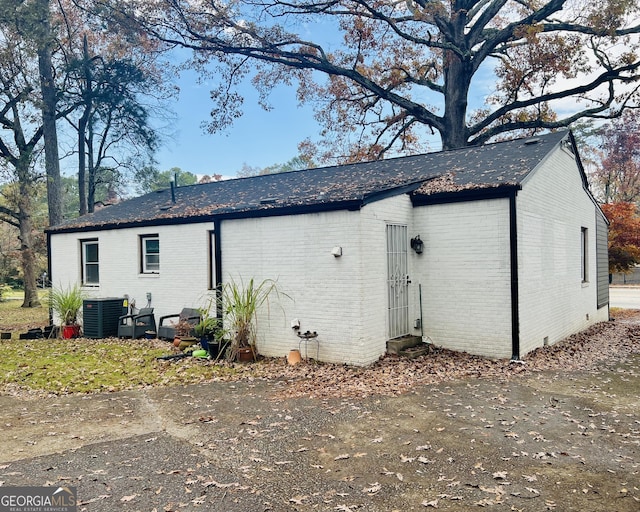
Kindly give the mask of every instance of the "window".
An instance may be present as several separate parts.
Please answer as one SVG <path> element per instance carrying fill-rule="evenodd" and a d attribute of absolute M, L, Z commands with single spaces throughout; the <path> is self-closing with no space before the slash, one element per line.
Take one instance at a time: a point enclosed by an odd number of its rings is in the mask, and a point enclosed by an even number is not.
<path fill-rule="evenodd" d="M 99 283 L 99 247 L 97 239 L 81 240 L 81 253 L 82 263 L 81 268 L 82 274 L 81 279 L 83 286 L 97 286 Z"/>
<path fill-rule="evenodd" d="M 581 231 L 581 275 L 583 283 L 587 283 L 589 279 L 588 270 L 588 263 L 589 265 L 588 256 L 588 229 L 582 226 Z"/>
<path fill-rule="evenodd" d="M 160 261 L 159 259 L 160 255 L 159 238 L 157 234 L 152 235 L 144 235 L 140 237 L 142 258 L 141 273 L 159 273 L 160 267 Z"/>

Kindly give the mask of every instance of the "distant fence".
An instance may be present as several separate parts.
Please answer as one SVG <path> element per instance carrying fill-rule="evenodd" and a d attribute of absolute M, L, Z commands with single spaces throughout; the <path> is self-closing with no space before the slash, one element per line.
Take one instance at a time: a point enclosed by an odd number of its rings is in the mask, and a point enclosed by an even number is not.
<path fill-rule="evenodd" d="M 621 273 L 613 273 L 609 284 L 620 285 L 626 284 L 629 285 L 640 285 L 640 268 L 636 267 L 634 270 L 627 274 Z"/>

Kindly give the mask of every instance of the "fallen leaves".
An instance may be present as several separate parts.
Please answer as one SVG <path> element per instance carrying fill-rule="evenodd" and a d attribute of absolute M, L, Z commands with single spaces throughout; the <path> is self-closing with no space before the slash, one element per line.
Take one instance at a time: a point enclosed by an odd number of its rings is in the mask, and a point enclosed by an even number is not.
<path fill-rule="evenodd" d="M 137 473 L 117 479 L 112 466 L 97 465 L 85 473 L 85 480 L 100 481 L 84 503 L 111 500 L 111 508 L 130 506 L 141 510 L 145 499 L 159 505 L 157 510 L 223 509 L 225 500 L 236 503 L 228 509 L 256 510 L 247 505 L 250 500 L 261 500 L 262 509 L 361 511 L 428 508 L 450 510 L 568 510 L 564 497 L 572 498 L 573 509 L 606 496 L 623 505 L 616 510 L 636 510 L 640 495 L 635 479 L 636 463 L 632 450 L 640 437 L 635 395 L 609 407 L 601 401 L 616 395 L 622 397 L 626 380 L 638 381 L 638 364 L 614 372 L 600 372 L 593 366 L 589 372 L 571 374 L 566 394 L 548 373 L 537 375 L 529 368 L 439 351 L 422 360 L 406 361 L 385 359 L 368 369 L 306 363 L 309 377 L 287 372 L 264 396 L 269 398 L 274 390 L 296 396 L 295 390 L 339 399 L 277 401 L 262 400 L 256 407 L 238 408 L 237 402 L 230 402 L 233 421 L 229 421 L 223 408 L 194 398 L 183 417 L 189 421 L 189 433 L 197 431 L 204 444 L 189 440 L 192 455 L 207 451 L 206 460 L 195 472 L 171 457 L 167 466 L 153 466 L 154 483 L 144 484 Z M 283 368 L 275 359 L 238 369 L 239 379 L 264 373 L 264 381 Z M 362 401 L 359 397 L 389 390 L 397 384 L 401 391 L 433 378 L 434 384 L 416 388 L 413 393 L 392 401 L 378 396 Z M 151 451 L 160 447 L 163 434 L 154 431 L 139 438 L 140 446 Z M 599 482 L 586 480 L 596 461 L 603 464 Z M 141 462 L 128 455 L 125 467 L 139 468 Z M 475 378 L 474 366 L 487 373 L 488 379 Z M 0 478 L 9 478 L 11 467 L 3 464 Z M 342 389 L 323 389 L 327 382 L 344 385 Z M 95 451 L 96 464 L 103 462 L 103 454 Z M 249 382 L 245 395 L 257 393 Z M 551 358 L 536 368 L 555 364 Z M 473 377 L 454 382 L 458 375 Z M 578 357 L 578 366 L 585 364 L 586 358 Z M 630 333 L 617 326 L 616 333 Z M 523 382 L 511 377 L 528 376 Z M 580 341 L 572 348 L 581 351 Z M 190 455 L 187 464 L 195 465 Z"/>
<path fill-rule="evenodd" d="M 429 500 L 424 500 L 422 503 L 423 506 L 426 507 L 438 508 L 439 499 L 433 499 L 435 500 L 427 501 Z"/>
<path fill-rule="evenodd" d="M 381 484 L 377 482 L 368 485 L 370 486 L 362 489 L 362 492 L 370 495 L 378 493 L 382 488 Z"/>
<path fill-rule="evenodd" d="M 632 323 L 603 322 L 553 345 L 540 348 L 526 355 L 523 364 L 514 364 L 508 360 L 495 360 L 433 347 L 428 355 L 413 359 L 407 359 L 391 355 L 387 355 L 373 365 L 366 367 L 352 367 L 336 364 L 304 364 L 293 366 L 286 365 L 286 361 L 267 359 L 252 368 L 262 378 L 277 377 L 287 379 L 288 385 L 275 398 L 306 396 L 317 398 L 361 398 L 373 395 L 393 396 L 402 394 L 419 385 L 439 383 L 469 377 L 509 379 L 547 370 L 584 370 L 593 368 L 605 361 L 613 362 L 623 360 L 628 354 L 640 351 L 640 325 Z M 492 398 L 501 406 L 509 402 L 508 395 L 498 394 Z M 551 398 L 550 407 L 557 407 L 557 399 Z M 518 434 L 507 432 L 507 437 L 517 439 Z M 438 432 L 445 431 L 443 426 L 434 429 Z"/>
<path fill-rule="evenodd" d="M 186 358 L 175 362 L 149 363 L 153 356 L 150 351 L 166 349 L 166 344 L 145 340 L 129 340 L 126 345 L 118 339 L 94 340 L 82 340 L 82 344 L 62 345 L 61 351 L 67 355 L 73 352 L 73 347 L 85 347 L 86 352 L 78 354 L 78 363 L 67 364 L 64 371 L 79 370 L 83 376 L 68 380 L 87 383 L 87 387 L 76 389 L 53 381 L 43 373 L 44 388 L 31 389 L 29 383 L 21 372 L 27 371 L 34 375 L 42 374 L 29 368 L 13 369 L 14 376 L 0 384 L 0 392 L 10 395 L 36 396 L 40 394 L 68 394 L 72 392 L 113 391 L 157 385 L 181 384 L 205 380 L 218 381 L 232 381 L 262 379 L 288 382 L 274 398 L 279 399 L 303 396 L 323 398 L 340 397 L 365 397 L 373 395 L 393 396 L 402 394 L 419 385 L 444 382 L 466 377 L 509 379 L 546 370 L 577 370 L 594 368 L 603 361 L 621 361 L 629 354 L 640 350 L 640 324 L 626 321 L 604 322 L 553 345 L 537 349 L 524 357 L 524 364 L 514 364 L 508 360 L 494 360 L 433 347 L 429 354 L 415 359 L 387 356 L 369 367 L 353 367 L 340 364 L 308 363 L 292 366 L 288 365 L 285 358 L 268 358 L 251 365 Z M 124 377 L 115 384 L 111 382 L 91 388 L 94 373 L 82 370 L 90 354 L 95 357 L 101 376 L 119 375 Z M 152 357 L 122 357 L 117 352 L 125 350 L 130 354 L 133 341 L 146 349 L 133 353 L 144 353 Z M 36 347 L 26 344 L 19 349 L 26 355 L 21 360 L 35 361 L 31 355 Z M 196 420 L 201 423 L 216 423 L 218 419 L 212 416 L 201 416 Z M 509 396 L 500 394 L 495 397 L 496 403 L 505 404 Z M 122 373 L 122 359 L 127 359 L 132 366 Z M 104 365 L 113 358 L 118 370 L 112 370 Z M 550 407 L 557 407 L 558 403 L 550 398 Z M 130 378 L 137 371 L 142 372 L 140 377 Z M 104 351 L 96 355 L 97 347 Z M 56 375 L 62 374 L 63 369 L 58 369 Z M 119 357 L 110 357 L 116 351 Z"/>
<path fill-rule="evenodd" d="M 302 495 L 300 496 L 295 496 L 289 499 L 289 502 L 298 505 L 302 505 L 304 504 L 304 500 L 308 499 L 308 496 L 306 495 Z"/>

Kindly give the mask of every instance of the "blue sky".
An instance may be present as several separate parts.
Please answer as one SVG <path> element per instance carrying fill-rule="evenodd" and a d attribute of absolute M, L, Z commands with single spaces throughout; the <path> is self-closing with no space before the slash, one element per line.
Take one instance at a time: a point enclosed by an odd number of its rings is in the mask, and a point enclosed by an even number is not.
<path fill-rule="evenodd" d="M 267 112 L 258 105 L 258 95 L 249 82 L 240 90 L 244 97 L 243 116 L 235 120 L 233 126 L 222 133 L 210 134 L 205 132 L 201 125 L 208 120 L 213 103 L 210 97 L 210 86 L 198 82 L 195 73 L 182 73 L 177 83 L 181 91 L 178 100 L 170 105 L 177 117 L 171 128 L 174 136 L 166 139 L 156 155 L 157 167 L 163 171 L 176 167 L 200 175 L 217 173 L 231 178 L 246 164 L 252 167 L 262 168 L 275 164 L 283 164 L 298 155 L 298 144 L 305 139 L 317 140 L 321 128 L 313 117 L 313 111 L 310 105 L 299 106 L 296 96 L 295 87 L 280 86 L 271 93 L 270 99 L 273 109 Z M 480 70 L 474 80 L 474 86 L 469 98 L 472 109 L 483 103 L 483 98 L 493 90 L 495 79 L 491 71 Z M 439 136 L 435 135 L 431 142 L 433 149 L 437 150 L 440 144 Z M 437 105 L 441 98 L 434 99 Z"/>
<path fill-rule="evenodd" d="M 270 98 L 274 108 L 269 113 L 259 106 L 256 93 L 249 85 L 242 89 L 245 99 L 243 108 L 244 114 L 224 133 L 209 134 L 200 126 L 208 119 L 213 103 L 209 95 L 210 86 L 198 83 L 193 74 L 183 74 L 179 80 L 180 93 L 178 101 L 170 106 L 177 116 L 176 122 L 171 128 L 175 136 L 166 140 L 156 156 L 159 170 L 167 170 L 174 167 L 200 175 L 217 173 L 232 177 L 245 164 L 259 168 L 286 162 L 298 154 L 297 144 L 306 138 L 317 139 L 320 128 L 313 117 L 313 112 L 310 106 L 299 107 L 294 88 L 281 87 L 273 92 Z"/>

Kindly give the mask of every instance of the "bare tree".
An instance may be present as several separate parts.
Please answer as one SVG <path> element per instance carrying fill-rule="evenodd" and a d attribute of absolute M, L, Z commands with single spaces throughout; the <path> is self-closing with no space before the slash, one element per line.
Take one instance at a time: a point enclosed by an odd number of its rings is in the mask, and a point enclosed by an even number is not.
<path fill-rule="evenodd" d="M 5 205 L 0 206 L 0 220 L 19 229 L 20 250 L 24 281 L 24 296 L 23 307 L 32 307 L 40 305 L 37 292 L 32 213 L 32 202 L 35 184 L 38 178 L 35 168 L 36 151 L 43 134 L 42 125 L 38 124 L 28 135 L 25 130 L 32 126 L 38 109 L 29 99 L 36 85 L 33 81 L 39 76 L 34 67 L 34 59 L 23 58 L 28 52 L 14 32 L 5 28 L 2 34 L 3 45 L 0 49 L 0 125 L 3 129 L 0 133 L 0 156 L 4 163 L 3 168 L 12 182 L 16 183 L 15 193 Z"/>

